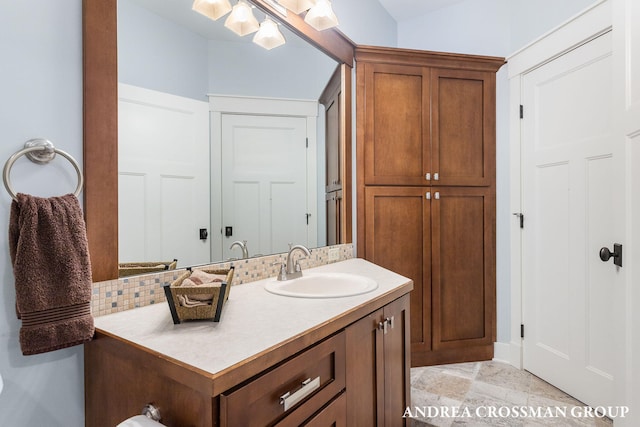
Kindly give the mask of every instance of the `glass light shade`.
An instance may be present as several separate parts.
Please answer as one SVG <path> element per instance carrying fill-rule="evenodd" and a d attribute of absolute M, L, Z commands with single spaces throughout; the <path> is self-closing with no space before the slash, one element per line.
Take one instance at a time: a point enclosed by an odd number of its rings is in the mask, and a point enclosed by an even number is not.
<path fill-rule="evenodd" d="M 329 0 L 316 0 L 316 4 L 308 11 L 304 19 L 307 23 L 317 30 L 320 31 L 337 26 L 339 24 L 336 16 L 332 9 L 331 4 Z"/>
<path fill-rule="evenodd" d="M 239 0 L 237 4 L 233 8 L 231 13 L 223 25 L 240 36 L 250 34 L 258 30 L 259 24 L 253 13 L 251 7 L 243 0 Z"/>
<path fill-rule="evenodd" d="M 279 30 L 277 23 L 272 20 L 267 16 L 264 21 L 260 24 L 260 28 L 253 38 L 253 42 L 268 50 L 269 50 L 282 45 L 285 43 L 285 38 Z"/>
<path fill-rule="evenodd" d="M 305 11 L 310 9 L 317 2 L 314 0 L 278 0 L 278 3 L 290 10 L 296 14 L 299 14 Z"/>
<path fill-rule="evenodd" d="M 193 10 L 213 20 L 216 20 L 225 15 L 232 10 L 231 3 L 230 5 L 229 0 L 195 0 L 192 7 Z"/>

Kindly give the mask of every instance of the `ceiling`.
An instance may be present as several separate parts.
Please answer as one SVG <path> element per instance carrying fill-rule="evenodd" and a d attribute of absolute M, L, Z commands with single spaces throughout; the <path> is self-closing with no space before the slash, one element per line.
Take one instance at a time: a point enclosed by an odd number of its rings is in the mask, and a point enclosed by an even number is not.
<path fill-rule="evenodd" d="M 409 18 L 426 14 L 435 10 L 459 3 L 466 0 L 378 0 L 382 5 L 397 22 L 405 20 Z"/>

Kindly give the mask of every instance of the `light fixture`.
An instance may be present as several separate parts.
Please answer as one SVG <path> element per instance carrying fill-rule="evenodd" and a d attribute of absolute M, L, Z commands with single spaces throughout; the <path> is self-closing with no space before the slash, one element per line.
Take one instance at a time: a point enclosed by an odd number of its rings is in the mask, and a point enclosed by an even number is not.
<path fill-rule="evenodd" d="M 337 26 L 339 24 L 336 16 L 332 9 L 331 2 L 328 0 L 316 0 L 315 4 L 307 13 L 304 19 L 307 23 L 317 30 L 320 31 Z"/>
<path fill-rule="evenodd" d="M 228 0 L 195 0 L 192 6 L 192 9 L 213 20 L 216 20 L 230 12 L 232 9 L 231 5 Z"/>
<path fill-rule="evenodd" d="M 225 22 L 225 26 L 240 36 L 244 36 L 252 33 L 258 30 L 259 24 L 253 13 L 251 7 L 243 0 L 239 0 L 237 4 L 233 8 L 231 13 Z"/>
<path fill-rule="evenodd" d="M 317 2 L 314 0 L 278 0 L 278 3 L 290 10 L 296 14 L 299 14 L 305 11 L 310 9 Z"/>
<path fill-rule="evenodd" d="M 285 39 L 281 32 L 279 31 L 278 24 L 267 16 L 266 16 L 264 21 L 260 24 L 260 28 L 253 38 L 253 42 L 268 50 L 269 50 L 282 45 L 285 43 Z"/>

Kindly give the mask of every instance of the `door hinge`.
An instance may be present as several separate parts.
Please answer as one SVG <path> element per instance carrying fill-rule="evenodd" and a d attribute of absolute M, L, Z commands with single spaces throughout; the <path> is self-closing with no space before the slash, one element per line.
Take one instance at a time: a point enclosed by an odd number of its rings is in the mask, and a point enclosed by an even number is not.
<path fill-rule="evenodd" d="M 309 140 L 307 136 L 306 141 L 306 148 L 310 147 L 309 146 Z"/>
<path fill-rule="evenodd" d="M 524 108 L 522 104 L 519 107 L 519 111 L 520 119 L 523 119 L 524 115 Z"/>
<path fill-rule="evenodd" d="M 521 338 L 524 338 L 524 324 L 521 324 L 520 333 L 521 331 Z"/>

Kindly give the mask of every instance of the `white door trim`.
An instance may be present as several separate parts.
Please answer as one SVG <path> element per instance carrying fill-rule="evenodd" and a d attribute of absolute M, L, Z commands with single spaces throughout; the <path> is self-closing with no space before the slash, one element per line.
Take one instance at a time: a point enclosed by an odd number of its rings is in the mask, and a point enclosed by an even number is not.
<path fill-rule="evenodd" d="M 307 170 L 307 194 L 312 195 L 317 193 L 317 136 L 318 102 L 314 100 L 306 100 L 209 94 L 209 106 L 211 117 L 211 195 L 211 231 L 210 238 L 212 259 L 223 259 L 222 249 L 223 235 L 218 231 L 222 230 L 222 210 L 221 206 L 222 192 L 221 176 L 217 179 L 213 179 L 214 174 L 221 174 L 222 126 L 222 114 L 244 114 L 301 117 L 306 118 L 307 124 L 308 151 Z M 309 197 L 308 202 L 309 212 L 318 212 L 318 207 L 317 197 Z M 309 218 L 311 229 L 317 229 L 317 214 Z M 313 243 L 317 238 L 317 231 L 314 236 L 310 236 L 309 245 L 315 247 Z M 316 224 L 311 224 L 312 220 Z"/>
<path fill-rule="evenodd" d="M 602 0 L 517 52 L 507 59 L 510 91 L 510 140 L 512 140 L 510 162 L 510 207 L 512 213 L 522 213 L 521 129 L 520 112 L 522 89 L 522 75 L 584 44 L 610 30 L 612 26 L 611 0 Z M 521 325 L 523 321 L 522 280 L 522 240 L 519 220 L 514 215 L 511 226 L 511 324 L 509 363 L 521 369 L 523 353 L 521 333 Z M 526 228 L 526 216 L 524 220 Z"/>

